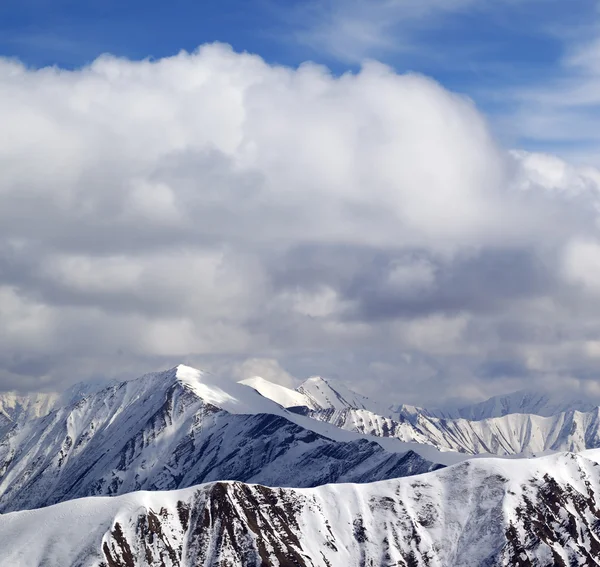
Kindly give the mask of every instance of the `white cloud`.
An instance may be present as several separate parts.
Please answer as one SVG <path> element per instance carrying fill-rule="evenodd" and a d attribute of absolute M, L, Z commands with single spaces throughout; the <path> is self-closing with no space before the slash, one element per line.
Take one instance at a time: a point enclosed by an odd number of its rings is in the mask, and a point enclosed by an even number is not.
<path fill-rule="evenodd" d="M 323 372 L 339 363 L 344 380 L 363 380 L 371 362 L 394 366 L 396 353 L 404 353 L 426 385 L 416 380 L 411 395 L 442 394 L 455 388 L 459 375 L 465 392 L 486 390 L 476 370 L 489 349 L 498 349 L 520 330 L 520 317 L 531 312 L 541 326 L 565 325 L 564 314 L 536 309 L 536 301 L 552 296 L 557 302 L 573 300 L 571 279 L 565 283 L 564 273 L 581 273 L 581 241 L 595 242 L 600 173 L 593 169 L 574 168 L 552 157 L 507 153 L 496 144 L 474 103 L 417 74 L 398 75 L 385 66 L 370 62 L 358 73 L 336 77 L 312 63 L 293 69 L 273 66 L 250 54 L 239 54 L 222 45 L 208 45 L 196 52 L 154 61 L 132 61 L 104 56 L 81 70 L 29 69 L 13 61 L 0 60 L 0 168 L 0 252 L 2 336 L 0 351 L 0 385 L 31 387 L 37 376 L 52 384 L 104 373 L 136 372 L 183 361 L 220 365 L 223 358 L 279 361 L 294 377 Z M 399 390 L 390 372 L 376 378 Z M 570 326 L 570 340 L 589 341 Z M 276 367 L 276 380 L 290 382 Z"/>
<path fill-rule="evenodd" d="M 564 260 L 564 272 L 567 279 L 573 283 L 580 284 L 589 291 L 596 294 L 600 294 L 600 242 L 577 240 L 570 243 L 565 251 Z"/>

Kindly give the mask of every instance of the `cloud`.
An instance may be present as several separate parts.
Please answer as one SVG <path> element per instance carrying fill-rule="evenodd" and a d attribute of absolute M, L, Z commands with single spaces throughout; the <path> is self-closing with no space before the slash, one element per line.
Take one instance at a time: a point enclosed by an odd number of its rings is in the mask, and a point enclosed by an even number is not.
<path fill-rule="evenodd" d="M 298 19 L 305 24 L 296 34 L 298 39 L 319 52 L 348 63 L 360 63 L 369 58 L 373 58 L 385 54 L 413 51 L 415 47 L 415 37 L 421 29 L 436 23 L 442 16 L 461 11 L 477 3 L 477 0 L 424 0 L 417 2 L 406 0 L 327 0 L 323 2 L 305 2 L 300 4 L 299 12 L 302 16 Z"/>
<path fill-rule="evenodd" d="M 600 99 L 600 23 L 596 2 L 585 2 L 578 14 L 578 24 L 568 26 L 555 23 L 549 33 L 560 53 L 544 72 L 509 86 L 500 86 L 496 93 L 497 99 L 508 105 L 505 119 L 511 122 L 511 130 L 515 136 L 529 144 L 552 147 L 564 157 L 582 164 L 598 164 L 598 151 L 600 147 L 600 139 L 594 125 L 598 119 L 598 107 Z"/>
<path fill-rule="evenodd" d="M 165 59 L 137 61 L 104 56 L 82 69 L 29 69 L 14 60 L 0 59 L 0 169 L 0 388 L 56 388 L 79 379 L 131 375 L 183 362 L 204 366 L 233 378 L 260 371 L 287 385 L 314 373 L 337 377 L 370 395 L 385 390 L 406 401 L 438 403 L 442 397 L 477 397 L 545 375 L 550 359 L 568 379 L 591 381 L 600 304 L 582 269 L 599 245 L 598 220 L 599 171 L 571 166 L 553 156 L 506 151 L 495 142 L 484 118 L 471 101 L 420 75 L 396 73 L 381 64 L 368 63 L 358 72 L 335 77 L 323 67 L 307 63 L 296 69 L 270 65 L 258 57 L 215 43 Z"/>

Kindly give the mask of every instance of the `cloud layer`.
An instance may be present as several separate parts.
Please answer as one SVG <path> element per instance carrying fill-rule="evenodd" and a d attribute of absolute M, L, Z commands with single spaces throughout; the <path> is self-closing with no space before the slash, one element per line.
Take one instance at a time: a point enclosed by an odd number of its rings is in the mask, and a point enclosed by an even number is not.
<path fill-rule="evenodd" d="M 473 398 L 532 383 L 594 389 L 599 352 L 600 244 L 598 233 L 600 171 L 573 167 L 552 156 L 507 151 L 497 145 L 474 104 L 421 75 L 399 75 L 381 64 L 367 63 L 359 73 L 334 77 L 324 68 L 308 63 L 296 69 L 271 66 L 257 56 L 236 53 L 217 43 L 161 60 L 133 61 L 104 56 L 81 70 L 27 69 L 17 62 L 0 58 L 0 254 L 0 388 L 37 389 L 101 375 L 129 375 L 186 360 L 238 378 L 261 367 L 285 383 L 312 373 L 335 375 L 368 394 L 391 389 L 399 400 L 432 403 L 447 398 Z"/>

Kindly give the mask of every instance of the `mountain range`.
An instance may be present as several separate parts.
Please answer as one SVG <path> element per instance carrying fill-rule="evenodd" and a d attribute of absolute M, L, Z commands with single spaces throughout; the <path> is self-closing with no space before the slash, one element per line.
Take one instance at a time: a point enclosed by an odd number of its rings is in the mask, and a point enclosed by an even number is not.
<path fill-rule="evenodd" d="M 439 468 L 441 464 L 426 460 L 412 450 L 386 451 L 377 443 L 292 413 L 243 385 L 220 380 L 184 365 L 168 371 L 144 376 L 140 379 L 114 384 L 37 418 L 18 419 L 6 428 L 0 442 L 0 512 L 36 508 L 74 498 L 95 495 L 115 495 L 138 490 L 164 490 L 186 487 L 213 480 L 238 480 L 276 486 L 308 487 L 331 482 L 367 482 L 419 473 Z"/>
<path fill-rule="evenodd" d="M 0 515 L 3 565 L 71 565 L 81 567 L 201 566 L 286 567 L 400 566 L 405 567 L 476 567 L 489 566 L 540 567 L 600 564 L 600 451 L 592 451 L 578 455 L 563 453 L 536 459 L 509 460 L 487 459 L 469 461 L 427 474 L 368 484 L 329 484 L 310 489 L 272 488 L 235 482 L 217 482 L 172 492 L 137 492 L 114 498 L 84 498 L 37 510 Z"/>
<path fill-rule="evenodd" d="M 536 394 L 529 392 L 518 392 L 455 410 L 429 410 L 413 406 L 399 405 L 386 407 L 331 381 L 318 377 L 309 379 L 294 391 L 258 378 L 253 378 L 242 382 L 268 398 L 294 411 L 345 430 L 357 432 L 376 437 L 393 438 L 409 443 L 431 445 L 442 451 L 453 451 L 476 455 L 480 454 L 533 456 L 556 451 L 578 451 L 600 447 L 600 408 L 583 400 L 558 400 L 546 394 Z M 451 415 L 473 416 L 469 419 L 463 417 L 446 417 Z"/>
<path fill-rule="evenodd" d="M 0 566 L 164 567 L 173 566 L 311 566 L 340 567 L 392 565 L 410 567 L 600 565 L 600 448 L 600 408 L 582 400 L 561 400 L 545 394 L 521 392 L 456 409 L 428 409 L 402 404 L 382 404 L 359 394 L 337 381 L 312 376 L 294 390 L 257 377 L 237 383 L 182 365 L 124 382 L 76 385 L 63 394 L 0 394 Z M 542 458 L 524 458 L 551 452 Z"/>

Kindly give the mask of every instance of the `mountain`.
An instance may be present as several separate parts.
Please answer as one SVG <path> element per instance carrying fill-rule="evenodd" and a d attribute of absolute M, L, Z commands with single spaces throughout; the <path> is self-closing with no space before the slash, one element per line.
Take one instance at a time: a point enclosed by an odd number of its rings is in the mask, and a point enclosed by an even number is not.
<path fill-rule="evenodd" d="M 82 382 L 74 384 L 62 393 L 52 392 L 37 392 L 22 394 L 13 391 L 5 392 L 0 392 L 0 427 L 7 422 L 15 422 L 39 418 L 47 415 L 56 408 L 72 403 L 90 394 L 117 383 L 117 381 L 98 381 L 94 382 Z"/>
<path fill-rule="evenodd" d="M 13 422 L 22 419 L 31 419 L 46 415 L 53 409 L 60 397 L 57 393 L 38 393 L 23 395 L 13 392 L 0 393 L 0 420 L 3 416 L 6 420 Z"/>
<path fill-rule="evenodd" d="M 554 451 L 578 451 L 600 447 L 600 408 L 591 405 L 592 410 L 587 412 L 571 411 L 552 413 L 561 407 L 569 407 L 570 402 L 564 401 L 563 406 L 555 404 L 548 396 L 519 393 L 499 398 L 461 410 L 473 418 L 441 418 L 426 410 L 412 406 L 403 406 L 402 412 L 387 410 L 377 403 L 323 378 L 310 378 L 295 391 L 278 386 L 277 392 L 280 402 L 293 401 L 296 406 L 302 399 L 299 394 L 307 400 L 303 410 L 297 406 L 291 409 L 317 421 L 329 424 L 341 429 L 377 438 L 393 438 L 402 442 L 433 446 L 441 451 L 452 451 L 475 455 L 482 454 L 504 456 L 513 455 L 532 456 Z M 247 383 L 268 397 L 274 392 L 265 381 Z M 482 418 L 488 413 L 502 412 L 528 408 L 532 413 L 509 413 L 500 417 Z M 536 415 L 536 411 L 551 414 L 547 417 Z"/>
<path fill-rule="evenodd" d="M 374 442 L 289 412 L 246 386 L 221 380 L 184 365 L 165 372 L 150 374 L 136 380 L 114 384 L 40 418 L 16 421 L 0 439 L 0 512 L 35 508 L 89 495 L 116 495 L 139 490 L 169 490 L 215 480 L 238 480 L 276 486 L 308 487 L 331 482 L 365 482 L 425 472 L 440 467 L 411 451 L 389 452 Z M 333 439 L 321 433 L 329 430 L 334 434 Z"/>
<path fill-rule="evenodd" d="M 518 413 L 523 414 L 532 414 L 547 417 L 571 411 L 578 411 L 584 413 L 594 411 L 599 405 L 592 401 L 571 396 L 565 393 L 555 394 L 525 390 L 521 390 L 510 394 L 493 397 L 483 402 L 469 405 L 456 409 L 421 410 L 421 412 L 433 417 L 457 419 L 462 418 L 470 420 L 481 420 Z M 401 405 L 398 410 L 403 411 Z"/>
<path fill-rule="evenodd" d="M 138 492 L 118 497 L 77 499 L 40 510 L 10 513 L 0 516 L 0 539 L 3 543 L 0 565 L 104 567 L 180 566 L 277 567 L 353 567 L 368 566 L 439 567 L 542 567 L 575 565 L 600 566 L 600 450 L 578 455 L 564 453 L 538 459 L 522 460 L 479 459 L 424 475 L 361 485 L 343 484 L 322 486 L 310 489 L 275 488 L 232 482 L 218 482 L 172 492 Z"/>
<path fill-rule="evenodd" d="M 427 438 L 430 444 L 451 448 L 459 448 L 473 454 L 484 452 L 500 455 L 513 455 L 518 454 L 529 456 L 551 451 L 579 451 L 600 447 L 600 407 L 593 411 L 585 413 L 573 411 L 547 417 L 530 414 L 510 414 L 503 417 L 472 421 L 462 419 L 454 420 L 440 420 L 433 418 L 420 420 L 420 427 L 423 431 L 429 426 Z"/>
<path fill-rule="evenodd" d="M 397 421 L 374 414 L 365 410 L 353 410 L 310 412 L 312 419 L 319 419 L 346 430 L 358 432 L 376 437 L 394 437 L 404 442 L 428 444 L 442 450 L 458 451 L 474 455 L 480 454 L 533 456 L 552 451 L 579 451 L 600 447 L 600 407 L 591 412 L 585 413 L 573 411 L 548 417 L 528 414 L 510 414 L 503 417 L 474 421 L 463 419 L 439 419 L 419 415 L 413 422 Z"/>
<path fill-rule="evenodd" d="M 369 409 L 373 411 L 385 411 L 386 408 L 364 396 L 352 391 L 344 385 L 336 381 L 329 379 L 326 380 L 321 377 L 316 376 L 308 379 L 297 388 L 297 391 L 305 396 L 310 400 L 313 409 L 318 410 L 332 409 L 336 410 L 340 410 L 348 408 L 363 409 Z"/>

